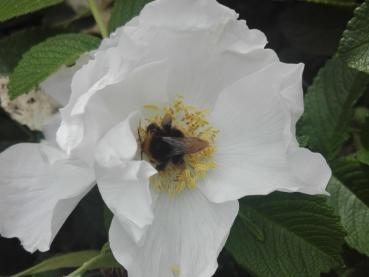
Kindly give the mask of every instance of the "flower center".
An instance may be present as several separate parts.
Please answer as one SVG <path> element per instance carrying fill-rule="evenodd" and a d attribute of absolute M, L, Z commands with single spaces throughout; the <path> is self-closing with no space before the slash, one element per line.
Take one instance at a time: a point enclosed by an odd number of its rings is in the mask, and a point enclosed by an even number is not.
<path fill-rule="evenodd" d="M 215 168 L 216 164 L 213 158 L 215 150 L 215 140 L 218 130 L 209 125 L 206 117 L 208 110 L 199 110 L 192 106 L 183 104 L 183 98 L 179 97 L 170 105 L 162 108 L 152 105 L 145 105 L 145 108 L 153 114 L 147 118 L 141 123 L 138 131 L 141 148 L 142 157 L 151 162 L 159 172 L 150 178 L 150 182 L 158 192 L 167 191 L 170 195 L 174 195 L 186 189 L 192 189 L 196 188 L 198 182 L 205 177 L 208 171 Z"/>

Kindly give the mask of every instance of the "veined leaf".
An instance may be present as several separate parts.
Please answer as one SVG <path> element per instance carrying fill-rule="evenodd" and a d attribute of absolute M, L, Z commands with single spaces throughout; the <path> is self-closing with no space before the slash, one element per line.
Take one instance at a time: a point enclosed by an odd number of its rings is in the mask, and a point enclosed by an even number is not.
<path fill-rule="evenodd" d="M 363 150 L 358 151 L 357 156 L 357 160 L 360 162 L 369 166 L 369 151 L 365 149 L 361 149 Z"/>
<path fill-rule="evenodd" d="M 338 55 L 342 56 L 349 66 L 358 70 L 365 72 L 369 74 L 369 1 L 367 0 L 359 7 L 355 10 L 353 18 L 349 22 L 341 40 L 338 51 Z"/>
<path fill-rule="evenodd" d="M 364 148 L 365 149 L 368 151 L 369 151 L 369 117 L 368 117 L 362 127 L 361 134 L 361 141 Z"/>
<path fill-rule="evenodd" d="M 48 37 L 55 35 L 62 31 L 59 29 L 50 29 L 38 27 L 26 29 L 14 33 L 1 39 L 0 40 L 0 74 L 6 75 L 10 73 L 15 67 L 21 58 L 23 54 L 28 50 L 34 45 L 42 41 Z"/>
<path fill-rule="evenodd" d="M 332 165 L 336 178 L 332 178 L 327 190 L 332 194 L 328 201 L 328 202 L 335 210 L 341 219 L 341 223 L 347 233 L 346 240 L 349 245 L 360 252 L 369 256 L 369 167 L 354 161 L 347 161 L 342 159 L 334 162 Z"/>
<path fill-rule="evenodd" d="M 12 99 L 27 92 L 44 80 L 51 74 L 58 70 L 61 65 L 66 64 L 71 64 L 75 62 L 81 54 L 96 48 L 101 41 L 97 38 L 89 35 L 81 34 L 63 34 L 50 38 L 43 42 L 33 47 L 27 52 L 26 52 L 14 71 L 10 76 L 9 89 L 9 94 Z"/>
<path fill-rule="evenodd" d="M 327 272 L 333 267 L 340 266 L 342 262 L 340 257 L 341 247 L 344 241 L 344 235 L 339 225 L 339 219 L 334 215 L 332 210 L 327 206 L 325 197 L 315 197 L 299 194 L 281 193 L 277 192 L 267 196 L 254 196 L 244 198 L 241 202 L 239 215 L 233 227 L 226 247 L 233 255 L 237 262 L 258 276 L 319 276 L 321 272 Z"/>
<path fill-rule="evenodd" d="M 55 270 L 63 268 L 75 268 L 80 266 L 87 261 L 99 255 L 99 251 L 89 250 L 91 251 L 82 251 L 56 256 L 48 259 L 24 271 L 12 276 L 13 277 L 30 276 L 28 275 L 35 274 Z"/>
<path fill-rule="evenodd" d="M 2 22 L 15 17 L 33 12 L 51 6 L 61 3 L 64 0 L 8 0 L 4 0 L 0 1 L 0 22 Z"/>
<path fill-rule="evenodd" d="M 152 1 L 153 0 L 115 0 L 110 19 L 108 27 L 110 33 L 114 32 L 116 28 L 123 25 L 132 19 L 133 17 L 138 15 L 144 6 L 148 3 Z"/>
<path fill-rule="evenodd" d="M 299 135 L 304 135 L 309 137 L 309 146 L 314 150 L 320 152 L 329 160 L 334 159 L 337 155 L 343 144 L 349 138 L 349 125 L 353 116 L 353 107 L 365 90 L 368 83 L 368 76 L 353 69 L 347 67 L 343 60 L 335 58 L 328 62 L 319 72 L 313 83 L 309 88 L 305 100 L 305 112 L 299 124 Z"/>

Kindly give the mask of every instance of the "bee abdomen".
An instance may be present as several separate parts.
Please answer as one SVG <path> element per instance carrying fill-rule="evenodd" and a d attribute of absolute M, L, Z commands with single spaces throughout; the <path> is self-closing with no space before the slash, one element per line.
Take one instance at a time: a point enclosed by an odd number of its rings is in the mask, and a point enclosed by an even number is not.
<path fill-rule="evenodd" d="M 150 144 L 150 148 L 149 150 L 151 155 L 155 160 L 159 162 L 163 162 L 169 159 L 172 148 L 171 146 L 160 137 L 153 137 L 151 142 Z"/>

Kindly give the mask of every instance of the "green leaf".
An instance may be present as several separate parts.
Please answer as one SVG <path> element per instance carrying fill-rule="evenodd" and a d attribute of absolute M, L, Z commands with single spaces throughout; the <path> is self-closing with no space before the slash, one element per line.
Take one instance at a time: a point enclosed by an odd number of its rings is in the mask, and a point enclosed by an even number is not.
<path fill-rule="evenodd" d="M 96 269 L 113 268 L 120 268 L 122 267 L 115 259 L 111 251 L 108 243 L 106 243 L 103 247 L 99 255 L 96 256 L 87 261 L 81 266 L 76 270 L 68 275 L 67 277 L 77 277 L 81 276 L 88 271 Z"/>
<path fill-rule="evenodd" d="M 362 144 L 365 149 L 365 150 L 369 151 L 369 117 L 367 117 L 361 129 L 361 140 Z"/>
<path fill-rule="evenodd" d="M 369 74 L 369 2 L 368 0 L 357 8 L 354 13 L 354 17 L 350 20 L 347 26 L 347 30 L 344 31 L 338 50 L 338 55 L 342 56 L 348 64 L 351 67 Z"/>
<path fill-rule="evenodd" d="M 299 124 L 299 135 L 305 135 L 309 137 L 309 147 L 316 151 L 321 152 L 329 161 L 336 157 L 345 141 L 349 138 L 349 133 L 350 129 L 349 125 L 353 116 L 353 107 L 366 88 L 369 79 L 366 75 L 348 67 L 340 58 L 334 58 L 328 62 L 319 72 L 313 83 L 309 88 L 305 100 L 305 112 Z"/>
<path fill-rule="evenodd" d="M 81 266 L 82 264 L 96 256 L 99 255 L 99 251 L 89 250 L 91 251 L 83 251 L 66 254 L 53 257 L 42 262 L 24 271 L 12 276 L 13 277 L 30 276 L 28 275 L 39 273 L 50 271 L 62 268 L 73 268 Z"/>
<path fill-rule="evenodd" d="M 247 197 L 241 200 L 239 215 L 233 227 L 227 244 L 227 248 L 235 258 L 237 262 L 258 276 L 319 276 L 320 272 L 327 272 L 333 267 L 341 266 L 342 261 L 340 255 L 344 235 L 339 225 L 339 219 L 334 215 L 332 210 L 327 206 L 325 197 L 314 197 L 295 193 L 291 194 L 277 192 L 267 196 L 257 196 Z"/>
<path fill-rule="evenodd" d="M 142 9 L 147 3 L 151 2 L 151 0 L 115 0 L 108 26 L 109 33 L 111 33 L 115 31 L 115 29 L 123 25 L 139 14 Z"/>
<path fill-rule="evenodd" d="M 2 22 L 18 16 L 26 14 L 43 9 L 47 7 L 55 5 L 60 3 L 64 1 L 62 0 L 7 0 L 3 0 L 1 1 L 0 2 L 0 22 Z"/>
<path fill-rule="evenodd" d="M 369 151 L 365 149 L 363 149 L 357 152 L 357 157 L 358 161 L 369 166 Z"/>
<path fill-rule="evenodd" d="M 49 29 L 38 27 L 26 29 L 14 33 L 6 37 L 0 39 L 0 74 L 7 75 L 13 70 L 21 58 L 24 52 L 28 50 L 34 45 L 42 41 L 48 37 L 54 35 L 62 31 L 59 29 Z"/>
<path fill-rule="evenodd" d="M 347 233 L 346 240 L 349 245 L 360 252 L 369 256 L 369 173 L 369 167 L 357 162 L 340 159 L 332 164 L 333 171 L 337 177 L 332 179 L 328 187 L 328 191 L 332 194 L 327 203 L 332 206 L 341 219 L 341 223 Z"/>
<path fill-rule="evenodd" d="M 43 42 L 33 47 L 27 52 L 26 52 L 14 71 L 10 76 L 9 89 L 9 94 L 12 99 L 29 91 L 50 75 L 58 70 L 60 66 L 64 64 L 68 65 L 74 63 L 80 55 L 95 48 L 99 45 L 100 41 L 98 38 L 89 35 L 81 34 L 63 34 L 50 38 Z"/>
<path fill-rule="evenodd" d="M 357 4 L 355 0 L 305 0 L 306 2 L 310 2 L 314 3 L 330 5 L 339 6 L 347 6 L 351 7 L 352 6 L 356 6 Z"/>

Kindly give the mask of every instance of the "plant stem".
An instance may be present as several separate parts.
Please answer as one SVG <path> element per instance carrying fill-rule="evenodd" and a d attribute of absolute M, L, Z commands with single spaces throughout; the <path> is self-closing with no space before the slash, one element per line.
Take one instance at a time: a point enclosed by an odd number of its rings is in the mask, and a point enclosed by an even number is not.
<path fill-rule="evenodd" d="M 104 23 L 101 15 L 97 7 L 95 0 L 88 0 L 88 3 L 92 13 L 100 31 L 101 35 L 105 38 L 108 36 L 108 32 L 106 27 Z"/>
<path fill-rule="evenodd" d="M 69 274 L 67 277 L 78 277 L 82 276 L 82 274 L 89 270 L 91 266 L 95 264 L 95 262 L 99 261 L 100 258 L 101 260 L 101 254 L 100 254 L 96 256 L 88 261 L 87 261 L 80 267 L 76 270 Z"/>

